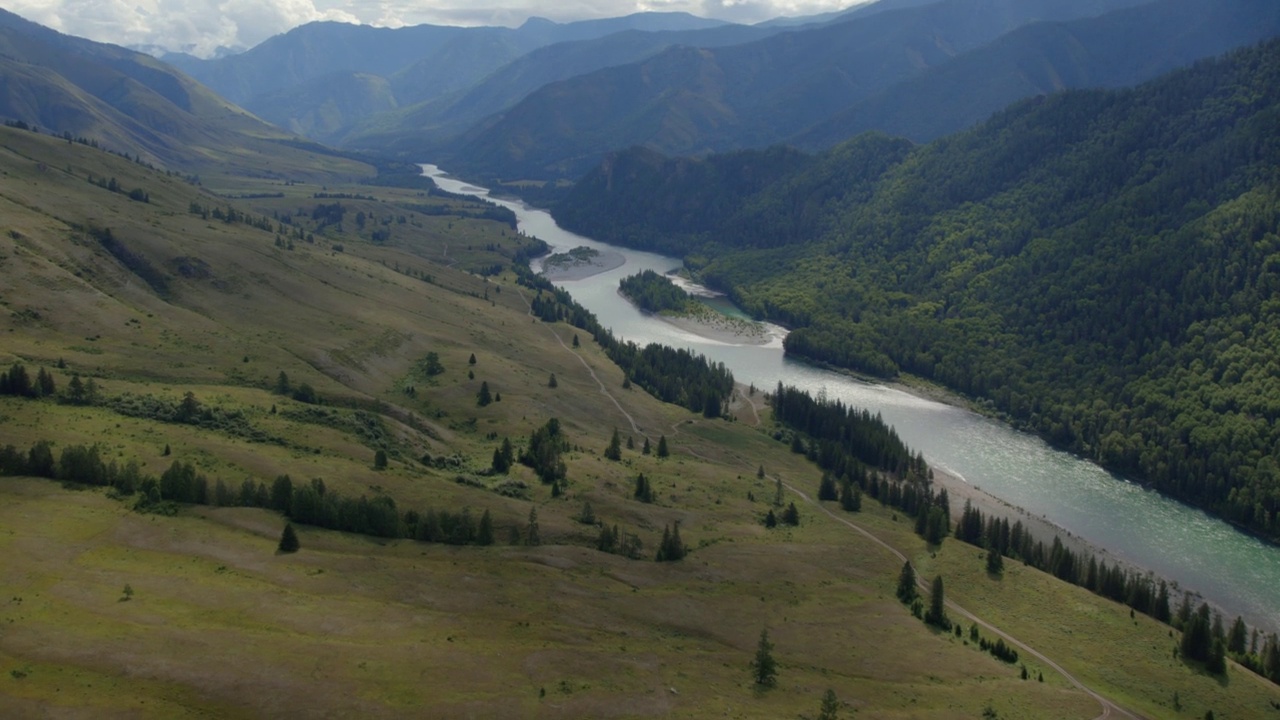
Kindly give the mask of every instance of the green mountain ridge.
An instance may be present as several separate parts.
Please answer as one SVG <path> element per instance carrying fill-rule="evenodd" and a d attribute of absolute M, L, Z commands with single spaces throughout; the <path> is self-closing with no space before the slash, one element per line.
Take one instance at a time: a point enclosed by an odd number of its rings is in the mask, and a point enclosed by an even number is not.
<path fill-rule="evenodd" d="M 975 128 L 917 148 L 877 135 L 863 136 L 822 155 L 808 158 L 780 150 L 744 152 L 700 160 L 664 159 L 638 149 L 620 153 L 582 180 L 554 214 L 564 226 L 602 239 L 680 254 L 751 313 L 791 324 L 788 353 L 881 376 L 910 372 L 963 392 L 1055 443 L 1270 538 L 1280 537 L 1279 388 L 1271 350 L 1280 334 L 1274 298 L 1280 289 L 1280 176 L 1280 40 L 1154 80 L 1132 91 L 1071 91 L 1021 102 Z M 675 227 L 698 207 L 705 215 L 684 234 Z M 765 181 L 741 183 L 748 168 Z"/>
<path fill-rule="evenodd" d="M 318 146 L 302 149 L 296 145 L 297 137 L 268 124 L 154 58 L 119 47 L 66 36 L 0 10 L 0 76 L 5 80 L 0 99 L 0 116 L 50 131 L 96 142 L 119 152 L 129 152 L 146 161 L 191 173 L 214 167 L 230 172 L 250 166 L 260 170 L 264 158 L 274 158 L 280 172 L 303 170 L 317 163 L 316 151 L 329 152 Z M 372 168 L 331 156 L 320 163 L 329 169 L 354 175 L 370 173 Z M 246 152 L 264 156 L 250 161 Z"/>
<path fill-rule="evenodd" d="M 780 33 L 758 41 L 711 50 L 676 47 L 640 63 L 610 68 L 545 86 L 510 109 L 482 121 L 451 145 L 450 166 L 479 177 L 555 179 L 580 177 L 606 152 L 638 144 L 669 154 L 686 154 L 767 145 L 797 134 L 821 120 L 930 67 L 937 66 L 1031 21 L 1083 17 L 1134 5 L 1137 0 L 1097 0 L 1080 4 L 1055 0 L 946 0 L 933 4 L 877 12 L 810 29 Z"/>
<path fill-rule="evenodd" d="M 1163 0 L 1094 17 L 1066 22 L 1034 23 L 1013 31 L 995 41 L 893 87 L 827 119 L 792 139 L 798 147 L 824 149 L 866 130 L 883 130 L 923 143 L 968 127 L 1021 98 L 1073 88 L 1122 87 L 1136 84 L 1200 59 L 1259 42 L 1280 33 L 1280 6 L 1268 0 Z"/>

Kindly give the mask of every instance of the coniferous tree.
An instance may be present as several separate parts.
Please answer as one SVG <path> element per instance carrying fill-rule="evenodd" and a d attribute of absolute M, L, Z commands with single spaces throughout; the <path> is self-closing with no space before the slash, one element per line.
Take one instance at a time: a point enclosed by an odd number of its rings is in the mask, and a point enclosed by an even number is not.
<path fill-rule="evenodd" d="M 661 435 L 657 447 L 657 457 L 662 458 L 669 457 L 669 449 L 665 435 Z"/>
<path fill-rule="evenodd" d="M 56 394 L 56 387 L 53 375 L 42 366 L 38 372 L 36 385 L 39 395 L 49 397 Z"/>
<path fill-rule="evenodd" d="M 818 493 L 818 499 L 821 501 L 834 501 L 838 499 L 838 494 L 836 485 L 834 480 L 829 473 L 824 472 L 821 478 Z"/>
<path fill-rule="evenodd" d="M 510 463 L 506 456 L 503 452 L 501 447 L 495 448 L 491 462 L 491 469 L 494 473 L 501 474 L 506 474 L 510 468 Z"/>
<path fill-rule="evenodd" d="M 286 523 L 279 541 L 278 548 L 279 552 L 284 553 L 290 553 L 297 552 L 300 548 L 300 543 L 295 531 L 291 523 Z"/>
<path fill-rule="evenodd" d="M 800 523 L 800 516 L 797 508 L 794 502 L 791 502 L 781 515 L 781 521 L 786 524 L 792 526 L 798 526 Z"/>
<path fill-rule="evenodd" d="M 555 373 L 551 373 L 548 382 L 548 388 L 558 388 L 558 382 Z"/>
<path fill-rule="evenodd" d="M 779 522 L 773 509 L 769 509 L 764 519 L 765 528 L 775 528 Z"/>
<path fill-rule="evenodd" d="M 475 540 L 476 544 L 485 546 L 494 544 L 494 527 L 490 512 L 487 508 L 481 516 Z"/>
<path fill-rule="evenodd" d="M 525 543 L 529 546 L 537 546 L 541 544 L 540 534 L 540 530 L 537 518 L 536 506 L 530 510 L 527 529 L 525 535 Z"/>
<path fill-rule="evenodd" d="M 838 720 L 838 715 L 840 707 L 839 701 L 833 689 L 828 689 L 824 694 L 821 702 L 818 720 Z"/>
<path fill-rule="evenodd" d="M 375 453 L 374 464 L 375 469 L 381 470 L 386 468 L 388 464 L 388 457 L 386 451 L 382 449 L 378 449 Z"/>
<path fill-rule="evenodd" d="M 476 357 L 474 353 L 471 353 L 469 357 L 468 364 L 474 366 L 477 362 Z"/>
<path fill-rule="evenodd" d="M 281 395 L 288 395 L 291 389 L 289 379 L 285 371 L 281 370 L 278 374 L 274 388 L 274 393 Z"/>
<path fill-rule="evenodd" d="M 915 570 L 909 562 L 905 562 L 901 570 L 897 586 L 896 594 L 899 600 L 905 604 L 909 605 L 918 598 L 918 593 Z"/>
<path fill-rule="evenodd" d="M 840 500 L 841 509 L 848 512 L 856 512 L 861 510 L 862 500 L 860 489 L 854 484 L 846 480 L 841 487 Z"/>
<path fill-rule="evenodd" d="M 774 647 L 768 637 L 767 629 L 763 629 L 758 642 L 756 653 L 752 661 L 751 666 L 753 673 L 753 679 L 756 685 L 764 687 L 772 687 L 776 684 L 777 664 L 772 654 Z"/>
<path fill-rule="evenodd" d="M 482 407 L 490 404 L 493 400 L 487 381 L 482 381 L 481 387 L 477 394 L 477 405 Z"/>
<path fill-rule="evenodd" d="M 633 497 L 638 500 L 645 503 L 653 503 L 653 493 L 651 484 L 644 474 L 640 473 L 636 479 Z"/>
<path fill-rule="evenodd" d="M 1248 631 L 1242 617 L 1238 616 L 1233 623 L 1230 631 L 1227 637 L 1226 650 L 1234 654 L 1241 655 L 1245 653 Z"/>
<path fill-rule="evenodd" d="M 619 433 L 615 426 L 608 446 L 604 452 L 605 458 L 615 461 L 621 460 L 621 441 Z"/>
<path fill-rule="evenodd" d="M 1003 571 L 1003 556 L 996 548 L 988 548 L 986 555 L 986 569 L 989 574 L 994 575 L 1000 575 Z"/>
<path fill-rule="evenodd" d="M 641 453 L 644 455 L 649 455 L 651 452 L 651 446 L 648 437 L 646 437 L 643 444 Z"/>
<path fill-rule="evenodd" d="M 936 575 L 932 583 L 930 597 L 930 605 L 925 617 L 925 622 L 945 630 L 950 629 L 950 622 L 946 614 L 943 581 L 941 575 Z"/>
<path fill-rule="evenodd" d="M 679 521 L 674 524 L 674 529 L 664 526 L 664 533 L 655 559 L 659 562 L 670 562 L 680 560 L 688 553 L 680 537 L 679 530 Z"/>

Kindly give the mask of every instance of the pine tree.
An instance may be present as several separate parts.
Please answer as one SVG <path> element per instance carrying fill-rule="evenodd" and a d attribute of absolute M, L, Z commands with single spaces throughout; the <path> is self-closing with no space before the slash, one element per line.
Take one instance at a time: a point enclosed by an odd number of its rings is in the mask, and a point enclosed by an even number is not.
<path fill-rule="evenodd" d="M 1000 575 L 1003 570 L 1003 556 L 997 549 L 993 548 L 987 549 L 986 568 L 987 572 L 992 575 Z"/>
<path fill-rule="evenodd" d="M 551 373 L 548 382 L 548 388 L 558 388 L 558 382 L 555 373 Z"/>
<path fill-rule="evenodd" d="M 536 508 L 531 508 L 528 520 L 528 525 L 525 537 L 525 544 L 531 546 L 537 546 L 541 544 L 540 535 L 540 531 L 537 518 Z"/>
<path fill-rule="evenodd" d="M 284 553 L 290 553 L 297 552 L 300 548 L 300 543 L 295 531 L 291 523 L 286 523 L 279 541 L 278 548 L 279 552 Z"/>
<path fill-rule="evenodd" d="M 575 333 L 572 340 L 572 346 L 575 348 L 579 348 L 580 346 L 579 336 Z"/>
<path fill-rule="evenodd" d="M 381 470 L 386 468 L 388 464 L 388 460 L 387 453 L 382 449 L 378 449 L 375 454 L 374 463 L 375 469 Z"/>
<path fill-rule="evenodd" d="M 781 521 L 786 524 L 792 526 L 798 526 L 800 523 L 800 518 L 798 510 L 794 502 L 788 504 L 788 507 L 781 513 Z"/>
<path fill-rule="evenodd" d="M 476 357 L 474 353 L 471 353 L 468 361 L 469 365 L 473 365 L 472 366 L 476 365 L 477 361 Z"/>
<path fill-rule="evenodd" d="M 482 515 L 476 537 L 476 544 L 485 546 L 494 544 L 494 527 L 490 512 L 487 508 Z"/>
<path fill-rule="evenodd" d="M 664 532 L 655 560 L 659 562 L 671 562 L 680 560 L 688 553 L 680 537 L 679 530 L 679 521 L 674 524 L 674 529 L 664 526 Z"/>
<path fill-rule="evenodd" d="M 751 664 L 754 682 L 758 685 L 764 687 L 772 687 L 776 684 L 777 668 L 776 662 L 772 655 L 773 646 L 768 637 L 767 629 L 763 629 L 760 636 L 755 656 Z"/>
<path fill-rule="evenodd" d="M 821 478 L 818 490 L 818 497 L 819 501 L 833 501 L 838 499 L 837 488 L 835 482 L 829 473 L 824 472 Z"/>
<path fill-rule="evenodd" d="M 289 379 L 285 371 L 281 370 L 277 377 L 274 389 L 274 393 L 281 395 L 288 395 L 291 389 Z"/>
<path fill-rule="evenodd" d="M 643 444 L 641 453 L 644 455 L 649 455 L 651 452 L 651 447 L 649 439 L 646 437 Z"/>
<path fill-rule="evenodd" d="M 653 499 L 652 486 L 642 472 L 636 478 L 633 497 L 638 500 L 645 503 L 652 503 Z"/>
<path fill-rule="evenodd" d="M 662 458 L 669 457 L 669 449 L 665 435 L 661 435 L 657 447 L 657 457 Z"/>
<path fill-rule="evenodd" d="M 905 604 L 910 605 L 918 596 L 916 577 L 914 569 L 909 561 L 904 563 L 900 574 L 896 592 L 898 599 Z"/>
<path fill-rule="evenodd" d="M 833 689 L 828 689 L 824 694 L 822 700 L 818 720 L 837 720 L 840 707 L 839 701 Z"/>
<path fill-rule="evenodd" d="M 930 601 L 929 609 L 924 618 L 925 622 L 945 630 L 950 629 L 950 622 L 946 615 L 945 608 L 944 589 L 942 577 L 938 575 L 934 579 L 931 586 Z"/>
<path fill-rule="evenodd" d="M 482 406 L 480 407 L 486 406 L 492 402 L 492 396 L 487 381 L 482 381 L 482 385 L 477 395 L 477 405 Z"/>
<path fill-rule="evenodd" d="M 604 452 L 604 456 L 608 459 L 613 461 L 617 461 L 621 460 L 621 441 L 619 433 L 615 426 L 608 446 Z"/>

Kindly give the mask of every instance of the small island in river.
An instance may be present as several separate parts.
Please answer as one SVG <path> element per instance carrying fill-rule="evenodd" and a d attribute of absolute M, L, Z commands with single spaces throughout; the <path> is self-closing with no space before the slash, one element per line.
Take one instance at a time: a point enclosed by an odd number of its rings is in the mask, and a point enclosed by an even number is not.
<path fill-rule="evenodd" d="M 620 293 L 643 311 L 653 313 L 662 319 L 689 332 L 711 339 L 728 343 L 741 343 L 764 344 L 770 341 L 764 324 L 745 319 L 731 317 L 717 311 L 701 302 L 667 278 L 652 270 L 647 270 L 620 280 Z"/>
<path fill-rule="evenodd" d="M 625 257 L 620 253 L 609 251 L 601 251 L 585 246 L 580 246 L 563 253 L 552 254 L 543 261 L 543 273 L 549 280 L 580 280 L 625 265 Z"/>

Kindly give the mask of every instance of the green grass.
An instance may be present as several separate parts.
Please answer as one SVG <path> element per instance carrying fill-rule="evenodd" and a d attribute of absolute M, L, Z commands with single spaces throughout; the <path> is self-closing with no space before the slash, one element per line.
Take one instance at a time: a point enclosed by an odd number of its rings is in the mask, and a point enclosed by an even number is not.
<path fill-rule="evenodd" d="M 489 509 L 501 542 L 537 508 L 545 546 L 468 548 L 379 540 L 299 526 L 301 553 L 275 554 L 283 519 L 265 510 L 187 507 L 175 517 L 136 514 L 101 492 L 68 490 L 51 481 L 0 478 L 0 604 L 0 703 L 21 714 L 263 715 L 630 717 L 789 717 L 814 714 L 827 687 L 847 703 L 845 716 L 973 718 L 989 704 L 1003 717 L 1085 718 L 1097 715 L 1099 705 L 1052 674 L 1037 684 L 954 637 L 933 634 L 892 598 L 899 560 L 804 504 L 800 528 L 766 531 L 759 522 L 773 497 L 774 480 L 755 477 L 758 466 L 812 493 L 819 471 L 747 421 L 708 420 L 622 386 L 622 372 L 591 342 L 567 351 L 573 328 L 533 321 L 510 274 L 484 280 L 465 269 L 498 261 L 513 247 L 510 229 L 496 223 L 411 213 L 390 244 L 373 245 L 348 223 L 290 251 L 274 247 L 274 233 L 190 216 L 189 203 L 219 203 L 266 215 L 314 206 L 319 187 L 225 180 L 224 192 L 285 192 L 285 198 L 227 201 L 88 148 L 0 130 L 20 154 L 0 153 L 0 367 L 19 359 L 33 369 L 66 360 L 55 380 L 64 388 L 72 371 L 94 378 L 104 395 L 148 394 L 176 402 L 189 390 L 204 404 L 234 412 L 278 441 L 252 442 L 226 431 L 120 415 L 108 409 L 0 397 L 0 437 L 22 448 L 39 439 L 99 445 L 107 457 L 158 473 L 178 459 L 232 485 L 288 473 L 297 483 L 319 477 L 344 496 L 387 494 L 402 508 Z M 1167 688 L 1181 687 L 1184 706 L 1213 706 L 1219 717 L 1243 717 L 1277 692 L 1236 670 L 1227 689 L 1166 660 L 1170 641 L 1088 594 L 1078 596 L 1080 611 L 1054 617 L 1053 599 L 1079 591 L 1014 567 L 995 593 L 969 549 L 950 543 L 930 559 L 907 523 L 868 499 L 856 520 L 947 578 L 952 597 L 1019 635 L 1126 705 L 1162 717 Z M 485 471 L 503 437 L 520 446 L 549 417 L 560 418 L 571 445 L 567 495 L 556 500 L 526 467 L 510 471 L 531 488 L 527 499 L 500 496 Z M 692 553 L 679 564 L 628 560 L 591 549 L 597 530 L 575 520 L 585 500 L 600 520 L 640 535 L 650 558 L 665 527 L 678 521 Z M 160 299 L 70 225 L 103 224 L 171 277 L 172 296 Z M 760 629 L 768 626 L 781 667 L 778 688 L 760 693 L 750 685 L 748 666 Z M 402 201 L 430 202 L 411 191 L 334 183 L 324 191 L 378 196 L 350 204 L 385 217 Z M 69 165 L 150 189 L 152 204 L 133 203 L 50 169 Z M 324 414 L 271 391 L 280 370 L 321 393 Z M 637 442 L 617 463 L 602 457 L 614 427 Z M 171 262 L 195 256 L 208 265 L 208 277 L 181 278 Z M 445 371 L 424 383 L 413 368 L 429 352 L 437 352 Z M 667 460 L 640 454 L 639 445 L 665 434 L 673 451 Z M 632 500 L 634 477 L 649 476 L 657 497 L 652 505 Z M 503 397 L 484 408 L 474 402 L 481 381 Z M 459 460 L 443 470 L 416 461 L 423 453 Z M 388 469 L 373 469 L 374 446 L 392 450 Z M 376 433 L 360 429 L 355 411 L 377 415 Z M 583 361 L 628 414 L 604 396 Z"/>

